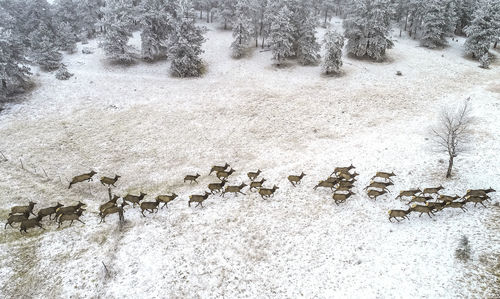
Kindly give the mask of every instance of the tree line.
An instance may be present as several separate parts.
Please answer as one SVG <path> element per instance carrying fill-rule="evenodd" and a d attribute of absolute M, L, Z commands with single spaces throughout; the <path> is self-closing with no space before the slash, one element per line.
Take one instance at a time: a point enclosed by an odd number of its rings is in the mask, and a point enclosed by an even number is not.
<path fill-rule="evenodd" d="M 327 74 L 339 73 L 342 65 L 341 57 L 344 46 L 348 54 L 357 57 L 367 57 L 376 61 L 384 60 L 387 50 L 393 47 L 390 35 L 394 26 L 411 37 L 420 40 L 422 46 L 430 48 L 446 47 L 448 36 L 463 35 L 467 37 L 464 47 L 467 54 L 480 61 L 482 67 L 487 68 L 490 62 L 489 48 L 496 46 L 500 37 L 500 0 L 58 0 L 52 5 L 45 0 L 0 0 L 0 99 L 26 90 L 30 85 L 30 65 L 38 65 L 42 70 L 51 71 L 61 68 L 62 52 L 74 53 L 77 42 L 86 43 L 88 39 L 99 38 L 99 43 L 110 60 L 122 63 L 129 63 L 137 59 L 142 59 L 152 62 L 164 59 L 171 59 L 171 74 L 180 77 L 200 76 L 204 70 L 202 58 L 205 28 L 199 24 L 219 22 L 221 29 L 232 30 L 234 40 L 230 46 L 233 58 L 243 58 L 253 46 L 269 49 L 272 53 L 272 58 L 278 66 L 292 58 L 302 65 L 318 64 L 321 60 L 320 51 L 323 45 L 326 53 L 322 60 L 323 71 Z M 342 17 L 345 31 L 343 35 L 329 26 L 329 20 L 335 15 Z M 140 54 L 128 44 L 133 31 L 141 31 L 141 45 Z M 316 31 L 319 25 L 328 28 L 322 41 L 317 40 Z"/>

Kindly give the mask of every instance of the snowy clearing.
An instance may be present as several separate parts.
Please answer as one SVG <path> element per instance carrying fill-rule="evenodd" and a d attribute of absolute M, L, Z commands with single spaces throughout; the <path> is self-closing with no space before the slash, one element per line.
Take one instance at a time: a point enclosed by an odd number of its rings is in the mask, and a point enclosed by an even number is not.
<path fill-rule="evenodd" d="M 0 237 L 0 298 L 26 297 L 193 298 L 229 297 L 410 298 L 492 298 L 500 296 L 500 219 L 499 194 L 495 193 L 487 208 L 468 206 L 469 211 L 445 210 L 433 217 L 410 215 L 411 221 L 389 223 L 386 211 L 406 207 L 406 201 L 393 199 L 400 189 L 445 185 L 447 194 L 464 194 L 467 189 L 491 187 L 500 190 L 500 64 L 496 60 L 489 71 L 463 56 L 462 39 L 443 50 L 422 49 L 417 41 L 394 35 L 395 47 L 388 52 L 389 60 L 381 64 L 344 57 L 344 75 L 335 79 L 320 76 L 320 67 L 301 67 L 292 62 L 286 67 L 278 69 L 271 65 L 270 53 L 255 49 L 249 58 L 230 60 L 231 33 L 210 26 L 205 47 L 206 74 L 201 79 L 177 79 L 168 76 L 168 61 L 151 64 L 141 62 L 129 67 L 108 65 L 95 40 L 84 46 L 94 48 L 94 54 L 67 55 L 63 61 L 76 76 L 66 81 L 55 80 L 53 72 L 36 75 L 39 86 L 26 101 L 8 106 L 0 115 L 1 152 L 10 160 L 0 163 L 2 200 L 0 204 L 0 219 L 6 220 L 10 207 L 33 200 L 38 203 L 34 210 L 60 202 L 67 205 L 80 200 L 88 205 L 83 222 L 60 228 L 44 219 L 46 231 L 35 229 L 23 237 L 17 229 L 6 228 Z M 446 156 L 435 155 L 430 149 L 428 129 L 443 106 L 461 101 L 470 96 L 475 118 L 473 151 L 457 158 L 452 180 L 445 180 Z M 147 192 L 149 202 L 157 195 L 175 192 L 181 196 L 167 208 L 143 218 L 139 209 L 126 208 L 126 223 L 120 229 L 116 215 L 109 216 L 106 224 L 98 224 L 97 208 L 107 199 L 107 190 L 96 181 L 67 188 L 67 179 L 93 169 L 100 176 L 121 175 L 115 194 Z M 246 172 L 262 169 L 267 186 L 279 185 L 275 198 L 264 201 L 253 191 L 247 196 L 210 197 L 201 208 L 187 208 L 188 194 L 201 194 L 209 183 L 218 179 L 207 175 L 212 165 L 230 163 L 238 171 L 229 179 L 232 186 L 247 181 Z M 344 204 L 334 205 L 329 191 L 311 189 L 319 180 L 328 176 L 335 166 L 346 166 L 353 163 L 360 174 L 353 197 Z M 373 202 L 362 191 L 376 171 L 394 171 L 397 175 L 392 193 Z M 463 234 L 469 237 L 473 259 L 464 263 L 454 258 L 455 250 Z M 294 189 L 286 179 L 287 175 L 306 173 L 303 183 Z M 198 172 L 202 175 L 197 186 L 182 183 L 184 175 Z M 42 166 L 51 179 L 43 178 Z M 132 42 L 139 44 L 139 35 Z"/>

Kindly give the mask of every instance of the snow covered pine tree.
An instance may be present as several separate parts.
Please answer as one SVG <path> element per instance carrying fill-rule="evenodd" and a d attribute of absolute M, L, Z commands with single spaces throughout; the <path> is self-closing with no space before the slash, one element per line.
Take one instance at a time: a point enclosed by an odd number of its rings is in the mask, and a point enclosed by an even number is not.
<path fill-rule="evenodd" d="M 245 50 L 248 46 L 252 38 L 254 26 L 252 22 L 251 14 L 250 1 L 248 0 L 237 0 L 236 6 L 235 19 L 233 23 L 233 36 L 235 39 L 231 45 L 232 51 L 232 56 L 235 58 L 239 58 L 243 56 Z"/>
<path fill-rule="evenodd" d="M 454 6 L 453 0 L 424 0 L 424 11 L 422 22 L 422 30 L 421 43 L 424 47 L 433 48 L 442 47 L 447 45 L 446 36 L 450 35 L 455 29 L 456 23 L 454 15 Z"/>
<path fill-rule="evenodd" d="M 139 18 L 142 30 L 141 35 L 141 48 L 142 58 L 148 61 L 153 61 L 159 59 L 167 58 L 168 48 L 168 39 L 170 34 L 172 34 L 173 29 L 171 20 L 175 17 L 175 8 L 172 0 L 167 1 L 161 0 L 143 0 L 139 7 Z"/>
<path fill-rule="evenodd" d="M 334 74 L 340 74 L 340 67 L 343 65 L 342 60 L 342 51 L 344 44 L 344 37 L 332 29 L 330 29 L 325 33 L 323 42 L 325 50 L 325 55 L 324 60 L 322 66 L 323 71 L 328 75 L 333 73 Z"/>
<path fill-rule="evenodd" d="M 319 55 L 320 47 L 315 35 L 316 34 L 317 18 L 313 11 L 313 7 L 309 3 L 299 0 L 294 0 L 288 2 L 292 11 L 292 15 L 291 19 L 293 23 L 294 33 L 294 43 L 295 47 L 294 51 L 301 65 L 309 65 L 317 63 L 320 57 Z"/>
<path fill-rule="evenodd" d="M 269 42 L 272 53 L 272 59 L 277 61 L 277 66 L 280 66 L 283 61 L 287 58 L 296 54 L 293 49 L 294 38 L 293 40 L 293 34 L 294 30 L 291 19 L 291 12 L 288 8 L 285 3 L 279 10 L 277 14 L 273 18 L 271 22 L 271 26 L 269 38 L 270 38 Z"/>

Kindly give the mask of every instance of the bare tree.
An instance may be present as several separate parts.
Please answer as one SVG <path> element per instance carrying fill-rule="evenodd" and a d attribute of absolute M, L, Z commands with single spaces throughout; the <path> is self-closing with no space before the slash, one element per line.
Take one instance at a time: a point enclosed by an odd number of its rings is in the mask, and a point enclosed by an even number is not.
<path fill-rule="evenodd" d="M 470 98 L 469 98 L 454 111 L 452 107 L 446 107 L 442 110 L 440 119 L 437 125 L 433 128 L 431 130 L 433 137 L 434 145 L 436 146 L 436 150 L 440 152 L 446 152 L 449 156 L 449 163 L 446 178 L 452 177 L 451 175 L 454 159 L 461 153 L 465 152 L 467 149 L 467 145 L 470 141 L 471 134 L 470 127 L 472 120 L 469 102 Z"/>

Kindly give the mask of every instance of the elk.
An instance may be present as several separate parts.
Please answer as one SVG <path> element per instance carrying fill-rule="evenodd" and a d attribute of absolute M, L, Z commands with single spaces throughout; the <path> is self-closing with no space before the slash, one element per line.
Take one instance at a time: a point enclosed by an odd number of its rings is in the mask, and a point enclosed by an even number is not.
<path fill-rule="evenodd" d="M 465 208 L 465 204 L 467 203 L 467 200 L 463 200 L 465 201 L 457 202 L 446 202 L 446 206 L 445 204 L 444 208 L 459 208 L 463 210 L 465 213 L 467 210 L 467 208 Z"/>
<path fill-rule="evenodd" d="M 196 207 L 200 205 L 203 207 L 202 202 L 206 200 L 209 196 L 211 194 L 207 192 L 206 191 L 204 195 L 190 195 L 189 197 L 188 206 L 190 207 L 191 202 L 194 202 L 198 204 L 194 207 Z"/>
<path fill-rule="evenodd" d="M 111 214 L 118 213 L 119 215 L 119 220 L 122 221 L 124 220 L 124 216 L 123 215 L 124 211 L 124 207 L 127 205 L 130 205 L 126 202 L 122 202 L 121 206 L 114 206 L 106 209 L 100 214 L 101 220 L 99 223 L 105 222 L 105 218 L 106 216 Z"/>
<path fill-rule="evenodd" d="M 212 183 L 208 185 L 208 188 L 213 195 L 214 193 L 215 192 L 222 192 L 222 190 L 224 186 L 227 182 L 227 181 L 224 177 L 220 183 Z"/>
<path fill-rule="evenodd" d="M 372 199 L 376 199 L 375 200 L 380 196 L 387 193 L 386 189 L 381 191 L 375 190 L 372 189 L 367 192 L 368 197 Z"/>
<path fill-rule="evenodd" d="M 7 227 L 7 225 L 10 225 L 12 227 L 13 227 L 12 224 L 15 223 L 20 223 L 23 221 L 28 219 L 29 214 L 23 214 L 19 215 L 10 215 L 7 220 L 7 222 L 5 225 L 4 229 L 8 228 Z"/>
<path fill-rule="evenodd" d="M 298 183 L 299 185 L 302 179 L 306 174 L 302 172 L 300 175 L 292 175 L 288 176 L 288 179 L 291 184 L 295 187 Z"/>
<path fill-rule="evenodd" d="M 329 182 L 330 182 L 334 184 L 336 184 L 340 182 L 341 180 L 341 179 L 337 177 L 333 177 L 331 176 L 329 177 L 324 181 Z"/>
<path fill-rule="evenodd" d="M 112 199 L 109 201 L 103 204 L 99 207 L 99 211 L 100 211 L 99 215 L 101 215 L 103 211 L 107 209 L 108 208 L 115 206 L 117 201 L 119 198 L 119 196 L 115 195 L 114 195 Z"/>
<path fill-rule="evenodd" d="M 100 180 L 101 184 L 104 185 L 108 185 L 109 188 L 110 186 L 117 187 L 114 185 L 121 176 L 117 175 L 116 174 L 114 178 L 106 177 L 102 177 Z"/>
<path fill-rule="evenodd" d="M 238 186 L 227 186 L 223 192 L 222 193 L 223 198 L 225 194 L 228 193 L 235 193 L 235 196 L 237 196 L 239 192 L 240 193 L 244 195 L 246 195 L 245 193 L 241 192 L 242 189 L 247 186 L 245 183 L 242 183 Z"/>
<path fill-rule="evenodd" d="M 61 207 L 64 206 L 58 202 L 55 206 L 42 209 L 41 208 L 38 212 L 38 217 L 42 217 L 40 219 L 41 221 L 44 217 L 49 216 L 49 220 L 52 220 L 51 215 L 56 213 L 56 210 Z"/>
<path fill-rule="evenodd" d="M 405 218 L 409 220 L 409 218 L 407 215 L 413 210 L 410 209 L 406 210 L 390 210 L 388 211 L 389 217 L 389 221 L 392 222 L 392 218 L 396 219 L 399 223 L 398 217 L 403 219 L 402 220 L 406 219 Z"/>
<path fill-rule="evenodd" d="M 253 188 L 257 189 L 262 187 L 263 183 L 267 180 L 263 178 L 262 177 L 261 181 L 254 181 L 250 183 L 250 187 L 249 189 L 251 192 Z"/>
<path fill-rule="evenodd" d="M 76 212 L 77 210 L 81 210 L 82 207 L 86 205 L 85 204 L 79 201 L 76 205 L 73 206 L 63 207 L 58 208 L 56 211 L 55 219 L 57 220 L 60 216 L 68 214 L 72 214 Z"/>
<path fill-rule="evenodd" d="M 340 174 L 339 172 L 339 177 L 343 179 L 344 180 L 348 181 L 351 180 L 355 180 L 355 177 L 359 175 L 358 173 L 354 172 L 353 174 L 341 172 Z"/>
<path fill-rule="evenodd" d="M 259 169 L 258 168 L 257 172 L 248 172 L 247 175 L 251 181 L 253 181 L 261 174 L 261 170 Z"/>
<path fill-rule="evenodd" d="M 372 181 L 369 186 L 365 187 L 364 190 L 366 190 L 370 188 L 375 188 L 383 190 L 389 192 L 389 190 L 387 188 L 388 185 L 386 184 L 393 184 L 391 183 L 386 183 L 374 182 Z"/>
<path fill-rule="evenodd" d="M 157 213 L 158 211 L 158 206 L 160 202 L 158 201 L 154 201 L 156 202 L 142 202 L 140 205 L 141 210 L 141 214 L 145 217 L 144 212 L 146 210 L 150 212 L 151 213 L 155 212 L 155 209 Z"/>
<path fill-rule="evenodd" d="M 69 185 L 68 189 L 70 189 L 72 185 L 78 183 L 86 181 L 92 181 L 92 177 L 96 174 L 96 172 L 92 170 L 88 173 L 84 174 L 73 177 L 73 178 Z"/>
<path fill-rule="evenodd" d="M 312 189 L 316 190 L 318 187 L 329 188 L 333 191 L 334 186 L 335 188 L 336 183 L 328 181 L 321 181 Z"/>
<path fill-rule="evenodd" d="M 172 201 L 179 196 L 173 192 L 172 195 L 159 195 L 156 197 L 156 201 L 158 202 L 162 202 L 163 204 L 162 208 L 166 206 L 168 210 L 168 206 L 167 204 L 171 201 Z"/>
<path fill-rule="evenodd" d="M 277 189 L 280 189 L 275 184 L 272 189 L 262 188 L 262 186 L 259 190 L 259 193 L 262 198 L 265 199 L 270 197 L 273 196 Z"/>
<path fill-rule="evenodd" d="M 71 221 L 70 223 L 70 227 L 75 219 L 83 224 L 85 224 L 84 222 L 79 219 L 79 217 L 81 217 L 84 210 L 80 209 L 78 209 L 75 213 L 69 214 L 64 214 L 59 217 L 58 222 L 59 223 L 58 228 L 61 226 L 64 221 Z"/>
<path fill-rule="evenodd" d="M 141 200 L 145 199 L 144 198 L 147 194 L 140 192 L 140 195 L 138 196 L 128 194 L 124 197 L 123 198 L 124 201 L 127 201 L 133 204 L 133 206 L 134 208 L 136 204 L 139 205 Z"/>
<path fill-rule="evenodd" d="M 211 170 L 209 174 L 210 175 L 211 173 L 215 171 L 217 173 L 219 171 L 224 171 L 229 167 L 231 166 L 227 163 L 226 162 L 224 166 L 212 166 Z"/>
<path fill-rule="evenodd" d="M 350 166 L 346 167 L 336 167 L 330 176 L 334 175 L 332 174 L 343 173 L 350 173 L 348 172 L 352 169 L 356 169 L 355 168 L 352 164 Z"/>
<path fill-rule="evenodd" d="M 404 197 L 408 197 L 415 196 L 417 194 L 423 192 L 419 189 L 410 189 L 412 190 L 401 191 L 399 195 L 396 198 L 396 199 Z"/>
<path fill-rule="evenodd" d="M 439 198 L 439 200 L 441 200 L 445 202 L 452 202 L 457 199 L 461 198 L 461 197 L 457 195 L 453 196 L 444 195 L 440 195 Z"/>
<path fill-rule="evenodd" d="M 25 233 L 27 233 L 27 229 L 33 228 L 36 226 L 40 227 L 40 228 L 44 229 L 41 224 L 40 222 L 42 219 L 42 217 L 40 216 L 35 217 L 37 218 L 27 219 L 26 219 L 21 222 L 20 229 L 21 234 L 24 230 Z"/>
<path fill-rule="evenodd" d="M 406 204 L 417 203 L 426 203 L 428 201 L 433 199 L 432 197 L 428 196 L 413 196 L 412 199 Z"/>
<path fill-rule="evenodd" d="M 218 171 L 216 174 L 216 175 L 222 182 L 222 178 L 226 178 L 226 179 L 232 174 L 236 171 L 235 170 L 231 168 L 229 171 Z"/>
<path fill-rule="evenodd" d="M 432 188 L 424 188 L 422 192 L 423 195 L 430 194 L 434 194 L 438 195 L 440 190 L 444 189 L 443 185 L 438 187 Z"/>
<path fill-rule="evenodd" d="M 196 175 L 186 175 L 184 179 L 184 182 L 189 181 L 191 183 L 193 182 L 198 183 L 197 180 L 197 178 L 201 177 L 199 176 L 201 175 L 197 173 Z"/>
<path fill-rule="evenodd" d="M 474 208 L 479 203 L 485 207 L 486 207 L 483 202 L 489 199 L 489 197 L 487 196 L 471 196 L 466 199 L 466 202 L 469 202 L 474 203 Z"/>
<path fill-rule="evenodd" d="M 419 218 L 424 213 L 425 213 L 431 218 L 432 218 L 431 214 L 434 215 L 436 215 L 433 213 L 433 209 L 426 204 L 425 206 L 413 204 L 410 209 L 411 211 L 420 212 Z"/>
<path fill-rule="evenodd" d="M 353 193 L 349 191 L 347 194 L 344 194 L 334 193 L 332 196 L 333 199 L 337 205 L 346 201 Z"/>
<path fill-rule="evenodd" d="M 427 202 L 426 205 L 431 208 L 431 209 L 436 211 L 440 211 L 445 207 L 446 203 L 447 202 Z"/>
<path fill-rule="evenodd" d="M 37 216 L 33 213 L 33 209 L 36 204 L 36 203 L 30 201 L 28 205 L 29 206 L 15 206 L 11 208 L 11 213 L 10 211 L 9 216 L 15 214 L 31 214 L 35 216 Z"/>
<path fill-rule="evenodd" d="M 338 186 L 341 187 L 351 187 L 351 189 L 354 185 L 354 182 L 356 181 L 352 180 L 350 181 L 338 181 Z"/>
<path fill-rule="evenodd" d="M 485 196 L 489 193 L 493 192 L 497 192 L 495 190 L 490 187 L 489 189 L 483 189 L 467 190 L 465 197 L 472 196 Z"/>
<path fill-rule="evenodd" d="M 394 172 L 389 173 L 387 172 L 376 172 L 376 174 L 370 179 L 372 180 L 378 177 L 378 178 L 382 178 L 388 180 L 392 182 L 392 181 L 391 177 L 396 176 L 394 173 Z"/>

